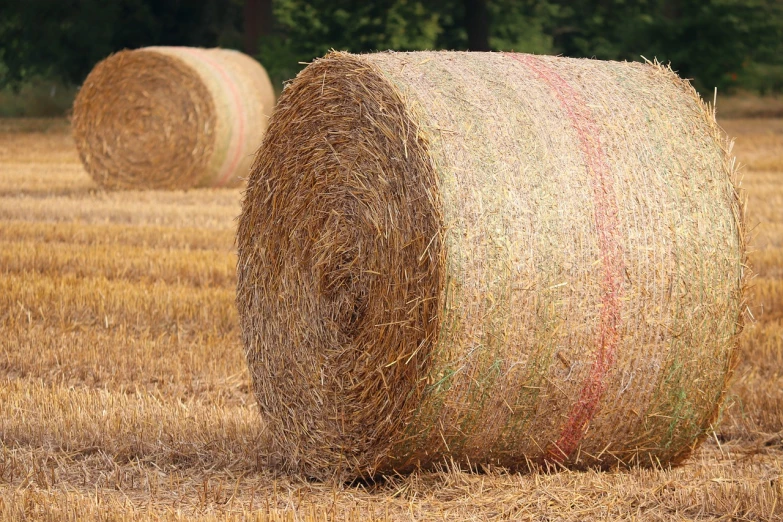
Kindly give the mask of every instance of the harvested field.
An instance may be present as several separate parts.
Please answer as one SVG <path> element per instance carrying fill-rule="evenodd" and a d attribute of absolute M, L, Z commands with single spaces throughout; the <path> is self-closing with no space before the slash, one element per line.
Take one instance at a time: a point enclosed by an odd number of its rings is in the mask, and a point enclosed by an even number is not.
<path fill-rule="evenodd" d="M 233 238 L 241 197 L 236 189 L 214 190 L 125 192 L 119 197 L 100 191 L 81 167 L 66 125 L 4 121 L 0 127 L 0 400 L 0 519 L 36 518 L 94 520 L 237 520 L 255 517 L 260 520 L 576 520 L 617 518 L 644 520 L 781 520 L 783 514 L 783 206 L 783 120 L 733 120 L 722 122 L 729 133 L 738 136 L 736 152 L 743 163 L 754 249 L 750 257 L 759 274 L 751 288 L 751 310 L 757 322 L 746 325 L 741 342 L 741 358 L 724 411 L 706 442 L 690 460 L 676 469 L 510 474 L 498 469 L 472 475 L 446 466 L 439 471 L 394 478 L 375 484 L 322 484 L 277 474 L 262 466 L 267 432 L 260 422 L 242 352 L 236 311 Z"/>

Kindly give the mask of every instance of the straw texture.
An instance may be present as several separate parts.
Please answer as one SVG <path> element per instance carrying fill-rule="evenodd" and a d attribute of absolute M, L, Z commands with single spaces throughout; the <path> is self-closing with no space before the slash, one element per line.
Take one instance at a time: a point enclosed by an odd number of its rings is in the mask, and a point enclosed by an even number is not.
<path fill-rule="evenodd" d="M 74 103 L 73 116 L 74 138 L 85 168 L 100 185 L 109 188 L 171 188 L 216 187 L 238 185 L 252 163 L 252 156 L 260 143 L 274 104 L 274 94 L 269 78 L 261 65 L 246 55 L 232 50 L 177 47 L 150 47 L 137 50 L 119 52 L 102 61 L 90 72 Z"/>
<path fill-rule="evenodd" d="M 693 88 L 664 66 L 500 53 L 422 52 L 361 55 L 334 53 L 309 65 L 285 90 L 251 171 L 238 227 L 238 304 L 245 348 L 257 398 L 270 433 L 273 465 L 319 478 L 350 478 L 431 466 L 447 461 L 472 466 L 490 464 L 525 470 L 534 461 L 575 467 L 678 463 L 694 449 L 716 417 L 734 362 L 746 278 L 743 210 L 728 142 Z"/>

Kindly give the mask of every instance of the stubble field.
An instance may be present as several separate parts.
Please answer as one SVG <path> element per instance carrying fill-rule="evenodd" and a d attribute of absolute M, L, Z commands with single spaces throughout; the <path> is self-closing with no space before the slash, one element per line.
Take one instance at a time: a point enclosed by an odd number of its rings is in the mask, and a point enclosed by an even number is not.
<path fill-rule="evenodd" d="M 783 520 L 783 119 L 722 121 L 728 133 L 737 137 L 736 153 L 742 165 L 753 239 L 751 260 L 755 275 L 750 293 L 748 322 L 741 343 L 741 357 L 724 411 L 712 434 L 695 456 L 678 469 L 634 469 L 608 472 L 506 474 L 502 469 L 470 474 L 445 465 L 441 471 L 392 478 L 373 484 L 322 484 L 277 474 L 264 466 L 265 432 L 249 387 L 234 305 L 235 279 L 234 231 L 242 194 L 236 189 L 177 192 L 106 192 L 98 189 L 81 167 L 65 120 L 0 120 L 0 520 L 36 519 L 111 520 L 159 519 L 362 520 L 570 520 L 609 519 L 652 520 Z"/>

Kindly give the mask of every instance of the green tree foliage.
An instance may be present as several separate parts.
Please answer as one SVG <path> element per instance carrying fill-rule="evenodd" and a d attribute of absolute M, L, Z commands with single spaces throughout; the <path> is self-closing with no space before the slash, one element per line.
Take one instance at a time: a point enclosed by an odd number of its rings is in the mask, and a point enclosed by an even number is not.
<path fill-rule="evenodd" d="M 472 47 L 608 59 L 640 60 L 642 55 L 666 62 L 705 91 L 715 86 L 723 89 L 746 85 L 759 90 L 783 88 L 783 3 L 779 0 L 377 0 L 271 0 L 274 23 L 265 27 L 258 46 L 258 56 L 279 88 L 283 80 L 293 77 L 302 65 L 332 49 L 366 52 L 378 50 L 465 49 Z M 0 0 L 0 85 L 23 81 L 34 75 L 46 75 L 78 84 L 97 61 L 117 50 L 152 45 L 179 45 L 244 47 L 243 0 Z M 485 22 L 476 23 L 477 12 Z"/>
<path fill-rule="evenodd" d="M 259 56 L 270 73 L 276 88 L 280 87 L 280 81 L 293 77 L 301 68 L 302 64 L 322 55 L 333 49 L 357 52 L 367 52 L 390 49 L 403 50 L 435 49 L 441 30 L 441 14 L 423 1 L 411 0 L 381 0 L 373 3 L 360 0 L 276 0 L 273 5 L 276 27 L 274 33 L 261 39 Z"/>
<path fill-rule="evenodd" d="M 487 0 L 489 27 L 489 47 L 495 50 L 507 50 L 620 60 L 640 60 L 642 56 L 670 63 L 681 75 L 693 79 L 697 87 L 706 91 L 715 86 L 723 90 L 752 77 L 760 84 L 757 64 L 783 64 L 783 4 L 777 0 Z M 383 49 L 469 49 L 465 0 L 387 0 L 380 2 L 364 2 L 357 0 L 275 0 L 274 6 L 278 30 L 263 43 L 261 57 L 268 64 L 273 77 L 288 78 L 297 72 L 296 62 L 307 61 L 333 48 L 359 52 Z"/>
<path fill-rule="evenodd" d="M 124 0 L 0 0 L 0 59 L 6 68 L 1 82 L 14 84 L 36 75 L 52 76 L 79 84 L 97 61 L 118 50 L 153 45 L 181 45 L 214 46 L 220 44 L 234 45 L 241 40 L 241 34 L 234 29 L 241 21 L 242 1 Z"/>
<path fill-rule="evenodd" d="M 783 49 L 783 8 L 778 0 L 611 0 L 597 1 L 578 0 L 556 2 L 557 9 L 546 32 L 553 35 L 555 51 L 570 56 L 593 57 L 604 59 L 638 60 L 641 55 L 670 63 L 681 75 L 695 80 L 697 86 L 706 89 L 716 86 L 722 89 L 731 85 L 747 64 L 756 61 L 775 63 L 781 61 L 780 54 Z"/>

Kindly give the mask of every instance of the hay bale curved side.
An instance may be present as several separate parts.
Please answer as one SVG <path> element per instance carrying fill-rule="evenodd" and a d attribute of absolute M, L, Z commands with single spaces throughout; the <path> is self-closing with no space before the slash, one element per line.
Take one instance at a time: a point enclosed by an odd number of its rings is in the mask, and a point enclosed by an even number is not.
<path fill-rule="evenodd" d="M 307 67 L 284 92 L 251 172 L 238 228 L 238 304 L 245 348 L 257 398 L 270 430 L 271 458 L 281 467 L 321 478 L 363 476 L 430 466 L 449 459 L 461 464 L 495 464 L 516 469 L 544 460 L 574 467 L 680 462 L 699 443 L 717 414 L 734 362 L 746 274 L 742 203 L 734 186 L 735 172 L 724 135 L 691 86 L 662 66 L 498 53 L 425 52 L 360 55 L 333 53 Z"/>
<path fill-rule="evenodd" d="M 73 118 L 74 139 L 85 168 L 98 183 L 107 188 L 174 188 L 238 186 L 252 162 L 253 154 L 261 141 L 274 105 L 274 92 L 266 72 L 255 60 L 237 51 L 180 47 L 150 47 L 137 50 L 119 52 L 102 61 L 90 72 L 74 103 Z"/>

